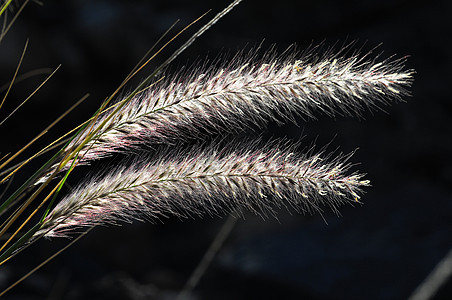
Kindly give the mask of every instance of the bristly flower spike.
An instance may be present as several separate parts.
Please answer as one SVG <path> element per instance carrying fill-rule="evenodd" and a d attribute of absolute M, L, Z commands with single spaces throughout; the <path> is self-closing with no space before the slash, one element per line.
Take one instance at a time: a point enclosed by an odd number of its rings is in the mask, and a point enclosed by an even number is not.
<path fill-rule="evenodd" d="M 145 218 L 153 220 L 171 215 L 182 217 L 207 214 L 216 215 L 226 212 L 238 212 L 246 210 L 265 216 L 269 214 L 274 215 L 274 207 L 292 206 L 297 211 L 312 213 L 321 210 L 321 206 L 328 206 L 337 212 L 337 206 L 349 202 L 357 201 L 362 187 L 369 185 L 368 181 L 362 179 L 363 175 L 357 173 L 345 174 L 349 167 L 346 155 L 325 163 L 320 154 L 310 156 L 296 154 L 293 147 L 281 144 L 258 148 L 255 144 L 243 144 L 234 150 L 219 150 L 215 148 L 205 151 L 194 149 L 179 152 L 165 151 L 157 158 L 146 164 L 132 164 L 132 167 L 121 167 L 107 173 L 103 178 L 95 177 L 85 182 L 61 201 L 46 219 L 41 231 L 37 235 L 44 234 L 48 237 L 65 236 L 76 228 L 100 225 Z"/>
<path fill-rule="evenodd" d="M 314 119 L 316 110 L 331 115 L 360 115 L 364 108 L 374 109 L 395 99 L 399 99 L 408 92 L 404 89 L 412 83 L 414 71 L 410 70 L 403 70 L 404 59 L 383 61 L 378 63 L 368 60 L 366 56 L 353 55 L 349 58 L 328 54 L 317 59 L 311 55 L 305 55 L 297 58 L 297 53 L 278 57 L 270 51 L 263 59 L 257 60 L 251 55 L 236 59 L 228 65 L 196 70 L 191 69 L 174 77 L 168 77 L 145 92 L 137 95 L 115 116 L 108 121 L 82 150 L 79 156 L 81 164 L 132 148 L 146 141 L 153 143 L 172 143 L 182 140 L 202 137 L 202 132 L 226 130 L 236 132 L 251 125 L 261 126 L 270 121 L 282 122 L 295 120 L 295 115 Z M 96 124 L 101 124 L 108 114 L 104 114 Z"/>

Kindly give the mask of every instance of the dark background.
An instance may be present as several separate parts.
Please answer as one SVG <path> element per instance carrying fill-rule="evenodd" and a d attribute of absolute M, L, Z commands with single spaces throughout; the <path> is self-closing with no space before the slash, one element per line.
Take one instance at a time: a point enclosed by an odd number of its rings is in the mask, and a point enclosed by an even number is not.
<path fill-rule="evenodd" d="M 341 207 L 341 217 L 326 209 L 323 215 L 304 216 L 282 210 L 277 219 L 264 220 L 252 215 L 240 219 L 192 295 L 192 299 L 407 299 L 452 247 L 452 168 L 451 161 L 452 105 L 450 99 L 451 75 L 451 20 L 452 4 L 448 1 L 295 1 L 283 0 L 270 2 L 245 0 L 212 28 L 174 62 L 174 68 L 223 53 L 233 53 L 262 43 L 265 49 L 274 44 L 282 51 L 294 42 L 302 49 L 322 42 L 325 48 L 355 41 L 364 53 L 381 44 L 375 53 L 382 53 L 382 58 L 409 56 L 406 67 L 416 69 L 415 82 L 405 103 L 398 103 L 377 112 L 366 112 L 362 120 L 337 116 L 334 120 L 318 114 L 318 119 L 279 127 L 272 124 L 253 135 L 264 132 L 264 137 L 286 137 L 310 145 L 314 140 L 319 147 L 331 142 L 330 148 L 348 152 L 359 148 L 352 161 L 362 163 L 355 168 L 368 174 L 373 186 L 367 189 L 360 205 Z M 228 1 L 67 1 L 45 1 L 42 7 L 33 3 L 28 6 L 0 45 L 0 85 L 11 79 L 27 37 L 30 43 L 20 73 L 63 65 L 56 75 L 15 116 L 0 127 L 2 154 L 18 149 L 87 92 L 91 94 L 87 101 L 36 145 L 42 146 L 90 116 L 166 29 L 179 18 L 175 32 L 211 8 L 212 12 L 180 38 L 137 78 L 142 78 L 207 20 L 227 5 Z M 9 293 L 5 299 L 174 299 L 227 218 L 207 218 L 186 220 L 170 219 L 154 224 L 136 222 L 119 227 L 98 228 Z M 0 269 L 0 285 L 3 289 L 69 241 L 41 241 Z M 1 120 L 45 78 L 40 74 L 16 85 L 0 113 Z M 433 299 L 451 299 L 451 278 Z"/>

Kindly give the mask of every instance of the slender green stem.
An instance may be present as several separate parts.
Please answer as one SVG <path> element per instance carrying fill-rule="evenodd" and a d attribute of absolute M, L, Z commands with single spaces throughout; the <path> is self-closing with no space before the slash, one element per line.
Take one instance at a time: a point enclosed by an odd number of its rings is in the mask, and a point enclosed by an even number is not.
<path fill-rule="evenodd" d="M 43 174 L 45 170 L 53 164 L 62 153 L 64 148 L 59 151 L 50 159 L 37 171 L 30 177 L 28 179 L 25 183 L 23 183 L 21 187 L 14 192 L 1 206 L 0 204 L 0 214 L 20 195 L 34 183 L 36 179 L 37 179 Z"/>
<path fill-rule="evenodd" d="M 13 0 L 9 0 L 3 4 L 0 10 L 0 16 L 1 16 L 10 4 L 12 1 Z"/>
<path fill-rule="evenodd" d="M 18 249 L 28 241 L 29 241 L 32 236 L 39 230 L 42 224 L 41 222 L 40 222 L 35 225 L 12 245 L 0 255 L 0 264 L 1 264 L 10 257 L 13 252 Z"/>
<path fill-rule="evenodd" d="M 53 196 L 44 213 L 40 221 L 41 225 L 42 224 L 49 213 L 54 202 L 60 191 L 67 179 L 70 173 L 73 169 L 75 166 L 75 164 L 77 156 L 76 157 L 72 162 L 71 166 L 67 172 L 66 173 L 59 186 L 57 190 Z"/>

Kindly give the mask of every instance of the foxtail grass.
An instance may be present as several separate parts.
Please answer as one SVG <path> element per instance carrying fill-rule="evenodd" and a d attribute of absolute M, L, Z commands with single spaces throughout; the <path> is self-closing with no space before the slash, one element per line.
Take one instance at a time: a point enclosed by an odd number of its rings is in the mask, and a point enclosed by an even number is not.
<path fill-rule="evenodd" d="M 224 211 L 239 212 L 244 209 L 263 216 L 275 214 L 275 207 L 289 206 L 300 212 L 310 212 L 321 211 L 321 206 L 329 206 L 335 211 L 340 204 L 352 201 L 358 201 L 361 189 L 370 183 L 362 179 L 363 175 L 356 173 L 346 174 L 349 167 L 348 156 L 340 156 L 330 160 L 318 154 L 309 157 L 296 152 L 296 147 L 283 143 L 258 147 L 256 143 L 242 143 L 223 149 L 213 148 L 201 150 L 196 147 L 186 150 L 164 150 L 158 155 L 132 163 L 130 167 L 115 168 L 100 176 L 96 176 L 86 181 L 60 201 L 45 220 L 42 229 L 38 234 L 45 233 L 46 237 L 62 236 L 78 227 L 88 227 L 138 219 L 155 219 L 172 215 L 183 218 L 195 215 L 222 215 Z"/>
<path fill-rule="evenodd" d="M 365 109 L 374 110 L 400 99 L 408 94 L 406 88 L 411 84 L 413 72 L 409 70 L 403 70 L 404 59 L 389 59 L 378 62 L 373 61 L 366 56 L 357 54 L 347 58 L 337 54 L 329 53 L 321 57 L 316 57 L 313 53 L 299 54 L 295 51 L 278 56 L 274 51 L 270 51 L 259 60 L 251 54 L 234 57 L 233 62 L 181 71 L 175 76 L 167 76 L 128 99 L 119 112 L 113 115 L 108 110 L 100 116 L 92 128 L 88 128 L 69 144 L 67 150 L 78 147 L 95 128 L 96 132 L 83 146 L 79 153 L 78 164 L 86 164 L 93 160 L 97 160 L 118 152 L 125 152 L 144 143 L 153 143 L 168 144 L 191 139 L 203 139 L 206 132 L 238 132 L 251 126 L 263 127 L 267 122 L 272 121 L 282 124 L 288 121 L 295 121 L 299 117 L 307 119 L 315 119 L 317 114 L 360 116 Z M 115 105 L 124 104 L 124 99 L 119 99 Z"/>
<path fill-rule="evenodd" d="M 324 151 L 317 153 L 299 151 L 296 144 L 288 142 L 235 142 L 222 147 L 217 143 L 187 146 L 188 142 L 203 140 L 212 135 L 237 134 L 248 128 L 263 129 L 268 122 L 283 123 L 314 119 L 320 114 L 362 117 L 366 110 L 373 111 L 408 97 L 414 71 L 405 69 L 405 58 L 391 58 L 379 61 L 370 54 L 349 53 L 352 46 L 345 47 L 337 52 L 318 55 L 315 47 L 303 54 L 291 49 L 279 56 L 273 49 L 259 58 L 256 49 L 247 54 L 239 53 L 232 60 L 180 70 L 176 75 L 171 75 L 166 66 L 210 27 L 242 0 L 235 0 L 196 33 L 135 89 L 126 96 L 118 97 L 121 87 L 186 29 L 181 30 L 142 65 L 135 70 L 89 119 L 52 144 L 59 142 L 64 144 L 50 159 L 10 195 L 3 193 L 0 208 L 0 216 L 7 215 L 0 229 L 0 237 L 8 234 L 8 239 L 0 247 L 0 265 L 40 237 L 64 237 L 102 225 L 139 220 L 157 220 L 171 216 L 182 218 L 207 215 L 221 215 L 234 212 L 240 216 L 247 211 L 266 217 L 276 215 L 279 208 L 287 207 L 301 213 L 323 213 L 323 207 L 330 207 L 336 214 L 340 205 L 358 203 L 364 189 L 370 185 L 363 173 L 352 170 L 351 155 L 329 155 Z M 126 161 L 118 167 L 108 168 L 79 183 L 63 196 L 62 188 L 75 168 L 116 154 L 127 156 Z M 40 155 L 41 151 L 20 163 L 7 172 L 3 170 L 23 151 L 19 150 L 17 154 L 0 158 L 0 184 L 6 184 L 26 164 Z M 21 224 L 15 225 L 31 203 L 37 199 L 41 201 Z M 142 154 L 143 146 L 156 145 L 163 146 L 157 154 Z M 41 215 L 37 224 L 26 226 L 39 211 Z M 5 1 L 0 8 L 0 16 L 5 12 L 11 1 Z"/>

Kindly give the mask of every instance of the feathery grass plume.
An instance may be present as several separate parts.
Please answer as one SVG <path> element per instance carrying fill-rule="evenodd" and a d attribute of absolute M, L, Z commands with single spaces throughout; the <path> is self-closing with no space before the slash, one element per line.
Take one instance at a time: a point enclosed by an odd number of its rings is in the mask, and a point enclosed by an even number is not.
<path fill-rule="evenodd" d="M 282 143 L 269 144 L 264 147 L 253 144 L 230 145 L 223 151 L 218 145 L 205 149 L 198 148 L 170 150 L 169 146 L 191 139 L 203 138 L 206 132 L 239 131 L 249 126 L 261 126 L 270 121 L 282 122 L 295 120 L 295 115 L 314 119 L 316 111 L 332 115 L 361 115 L 363 108 L 375 109 L 406 94 L 405 88 L 411 85 L 413 71 L 404 69 L 404 59 L 389 59 L 378 62 L 360 54 L 345 55 L 350 48 L 345 47 L 339 53 L 316 56 L 312 52 L 302 55 L 290 50 L 279 56 L 271 50 L 259 60 L 254 52 L 248 55 L 238 55 L 229 63 L 219 63 L 206 67 L 186 70 L 175 76 L 160 76 L 159 72 L 205 31 L 242 0 L 235 0 L 199 30 L 131 93 L 105 109 L 113 97 L 136 72 L 131 74 L 88 121 L 75 128 L 80 132 L 70 137 L 69 141 L 18 188 L 0 207 L 3 213 L 16 201 L 25 199 L 0 227 L 0 237 L 15 226 L 14 231 L 0 249 L 1 265 L 41 236 L 54 237 L 70 235 L 75 229 L 138 219 L 154 220 L 171 215 L 182 217 L 208 214 L 212 215 L 247 210 L 263 216 L 274 215 L 276 207 L 291 207 L 300 212 L 321 212 L 324 205 L 336 212 L 339 205 L 358 201 L 362 188 L 370 184 L 360 173 L 349 173 L 349 155 L 341 155 L 332 159 L 327 155 L 295 152 L 295 146 Z M 129 166 L 118 167 L 85 181 L 64 197 L 57 205 L 53 205 L 74 166 L 124 151 L 128 154 L 145 143 L 166 144 L 168 148 L 156 157 L 135 157 L 136 161 Z M 36 224 L 27 230 L 28 223 L 45 203 L 47 207 Z M 19 226 L 22 215 L 35 199 L 43 199 Z M 66 176 L 52 188 L 48 185 L 57 173 L 67 170 Z M 3 1 L 0 10 L 0 17 L 11 1 Z M 0 30 L 0 42 L 12 23 Z M 36 268 L 0 294 L 0 296 L 37 269 Z M 11 176 L 24 165 L 20 166 L 6 176 Z M 13 19 L 30 0 L 26 0 Z M 137 71 L 155 56 L 151 56 Z M 166 43 L 155 55 L 165 48 Z"/>
<path fill-rule="evenodd" d="M 295 52 L 278 57 L 272 50 L 259 60 L 251 55 L 236 58 L 230 63 L 226 65 L 188 71 L 160 82 L 136 96 L 117 114 L 107 122 L 81 151 L 79 163 L 84 163 L 107 156 L 112 153 L 131 148 L 144 141 L 155 143 L 169 143 L 190 138 L 202 137 L 201 132 L 222 130 L 236 131 L 250 125 L 262 125 L 271 120 L 280 122 L 294 119 L 294 114 L 314 118 L 314 111 L 321 111 L 329 115 L 341 114 L 348 115 L 359 115 L 364 108 L 372 109 L 407 94 L 405 87 L 411 85 L 413 70 L 403 70 L 404 59 L 388 60 L 377 63 L 357 54 L 347 58 L 341 57 L 342 53 L 317 57 L 310 53 L 300 56 Z M 77 147 L 77 141 L 84 140 L 86 132 L 67 147 Z M 110 115 L 106 113 L 95 123 L 94 129 Z"/>
<path fill-rule="evenodd" d="M 240 211 L 244 209 L 265 216 L 269 213 L 274 214 L 273 208 L 289 205 L 298 211 L 307 212 L 321 211 L 321 206 L 328 206 L 337 212 L 336 207 L 341 204 L 358 200 L 361 188 L 368 185 L 368 181 L 362 179 L 363 175 L 357 173 L 345 174 L 351 165 L 347 162 L 350 155 L 340 156 L 335 159 L 322 158 L 323 154 L 309 156 L 295 153 L 295 146 L 281 143 L 259 147 L 255 144 L 244 143 L 232 150 L 221 150 L 217 147 L 204 151 L 197 148 L 175 151 L 167 150 L 146 164 L 133 163 L 131 167 L 122 167 L 110 172 L 101 177 L 95 177 L 82 184 L 62 200 L 47 217 L 41 230 L 37 235 L 44 234 L 48 237 L 64 236 L 77 227 L 89 227 L 105 224 L 113 224 L 119 221 L 129 221 L 133 219 L 155 219 L 172 215 L 182 217 L 207 214 L 216 215 L 226 211 Z"/>

